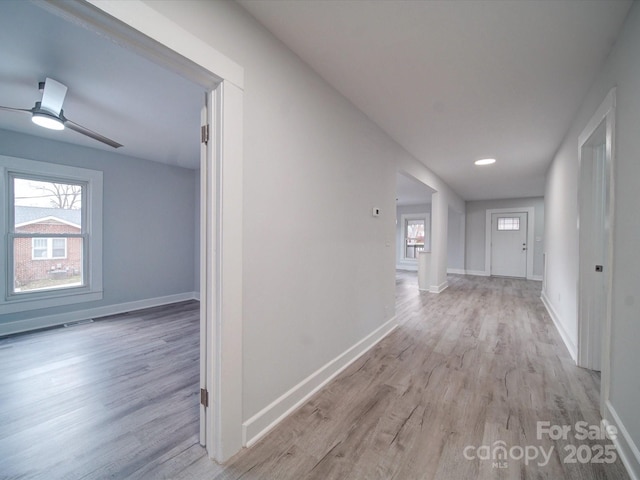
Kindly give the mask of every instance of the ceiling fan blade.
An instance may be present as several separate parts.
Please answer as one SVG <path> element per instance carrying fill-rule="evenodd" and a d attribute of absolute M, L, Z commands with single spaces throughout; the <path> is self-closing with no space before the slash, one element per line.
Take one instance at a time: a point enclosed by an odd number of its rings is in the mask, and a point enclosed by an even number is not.
<path fill-rule="evenodd" d="M 118 148 L 123 146 L 123 145 L 95 132 L 65 118 L 64 124 L 67 128 L 94 139 L 110 146 L 114 148 Z"/>
<path fill-rule="evenodd" d="M 16 112 L 21 113 L 26 113 L 31 114 L 33 110 L 29 109 L 23 109 L 10 107 L 0 106 L 0 110 Z"/>
<path fill-rule="evenodd" d="M 47 77 L 44 84 L 43 94 L 41 104 L 41 108 L 50 112 L 58 116 L 60 113 L 67 91 L 67 87 L 64 85 L 52 79 Z"/>

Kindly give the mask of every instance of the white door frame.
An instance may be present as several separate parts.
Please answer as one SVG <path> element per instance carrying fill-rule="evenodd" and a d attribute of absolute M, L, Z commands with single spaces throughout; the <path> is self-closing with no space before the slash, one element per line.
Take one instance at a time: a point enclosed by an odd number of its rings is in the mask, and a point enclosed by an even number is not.
<path fill-rule="evenodd" d="M 491 235 L 491 253 L 490 272 L 492 276 L 517 278 L 526 279 L 528 271 L 527 265 L 528 239 L 528 213 L 524 212 L 511 212 L 507 213 L 496 213 L 492 214 Z M 499 220 L 505 218 L 511 218 L 515 217 L 520 221 L 517 230 L 507 231 L 501 231 L 499 228 Z M 517 242 L 517 247 L 514 251 L 508 252 L 502 250 L 507 246 L 514 247 L 514 242 Z M 515 254 L 518 258 L 509 258 Z M 519 266 L 523 267 L 523 271 L 519 271 Z M 521 258 L 524 250 L 525 257 Z M 498 264 L 500 268 L 496 268 Z"/>
<path fill-rule="evenodd" d="M 583 149 L 597 129 L 604 123 L 606 129 L 605 136 L 605 168 L 609 185 L 606 200 L 608 204 L 605 213 L 609 226 L 605 266 L 607 299 L 606 304 L 606 312 L 601 332 L 602 337 L 601 354 L 601 395 L 600 408 L 602 416 L 606 418 L 606 405 L 609 399 L 610 387 L 610 355 L 612 308 L 612 298 L 614 247 L 615 206 L 615 146 L 614 142 L 615 129 L 616 90 L 614 86 L 609 92 L 587 125 L 579 136 L 578 145 L 579 158 L 578 205 L 580 205 L 581 176 Z M 594 332 L 593 326 L 586 325 L 584 320 L 578 314 L 578 342 L 577 363 L 581 366 L 592 364 L 589 348 L 590 342 L 590 332 Z M 581 298 L 580 272 L 578 272 L 577 284 L 577 311 L 580 312 Z M 580 224 L 578 218 L 578 229 Z"/>
<path fill-rule="evenodd" d="M 201 196 L 201 257 L 206 261 L 201 283 L 200 299 L 204 304 L 205 319 L 201 319 L 201 337 L 206 339 L 200 351 L 204 358 L 203 367 L 206 371 L 204 383 L 209 391 L 209 407 L 205 409 L 206 446 L 209 456 L 222 463 L 242 448 L 242 175 L 243 155 L 242 126 L 244 70 L 240 66 L 140 0 L 121 2 L 94 0 L 63 2 L 45 0 L 40 4 L 52 12 L 82 25 L 199 84 L 207 91 L 211 108 L 208 112 L 213 131 L 205 155 L 206 172 L 201 172 L 205 189 Z"/>
<path fill-rule="evenodd" d="M 491 222 L 493 213 L 527 213 L 527 265 L 526 278 L 530 280 L 535 279 L 533 272 L 534 244 L 534 235 L 535 219 L 534 215 L 535 207 L 515 207 L 511 208 L 487 209 L 486 212 L 485 237 L 485 276 L 491 276 L 491 247 L 492 229 Z"/>

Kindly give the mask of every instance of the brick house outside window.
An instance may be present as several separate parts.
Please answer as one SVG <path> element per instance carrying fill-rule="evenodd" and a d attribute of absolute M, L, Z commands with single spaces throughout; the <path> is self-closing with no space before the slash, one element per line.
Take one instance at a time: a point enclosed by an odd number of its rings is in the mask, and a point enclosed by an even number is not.
<path fill-rule="evenodd" d="M 82 238 L 74 237 L 52 237 L 48 238 L 39 236 L 31 238 L 16 238 L 14 252 L 14 279 L 16 291 L 20 291 L 28 285 L 38 281 L 71 279 L 82 274 Z M 60 234 L 81 233 L 81 209 L 68 209 L 15 206 L 15 213 L 16 233 Z M 82 282 L 80 277 L 77 282 Z"/>

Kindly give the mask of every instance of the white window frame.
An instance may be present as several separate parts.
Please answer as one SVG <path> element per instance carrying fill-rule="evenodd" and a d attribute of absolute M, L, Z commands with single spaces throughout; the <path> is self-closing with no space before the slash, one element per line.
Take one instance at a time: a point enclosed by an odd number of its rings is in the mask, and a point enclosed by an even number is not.
<path fill-rule="evenodd" d="M 500 216 L 498 217 L 497 228 L 498 231 L 519 231 L 521 226 L 520 225 L 520 221 L 519 217 Z"/>
<path fill-rule="evenodd" d="M 59 238 L 34 237 L 32 240 L 32 260 L 36 261 L 43 260 L 48 260 L 67 259 L 67 237 Z M 64 240 L 64 255 L 55 257 L 53 255 L 53 246 L 54 240 L 59 239 Z M 36 248 L 35 246 L 36 240 L 45 240 L 46 244 L 45 251 L 46 249 L 46 256 L 36 256 L 35 253 Z M 43 250 L 43 248 L 38 248 L 39 250 Z"/>
<path fill-rule="evenodd" d="M 4 314 L 100 300 L 103 296 L 102 263 L 102 218 L 103 196 L 103 175 L 101 171 L 5 156 L 0 155 L 0 224 L 3 230 L 0 236 L 0 253 L 6 266 L 4 275 L 0 275 L 0 314 Z M 85 263 L 83 285 L 70 288 L 28 292 L 13 293 L 13 238 L 12 233 L 13 212 L 9 209 L 13 203 L 10 197 L 13 193 L 11 182 L 11 175 L 49 181 L 81 183 L 85 185 L 86 193 L 83 202 L 84 247 L 83 254 Z M 52 248 L 52 242 L 48 242 L 48 248 Z"/>
<path fill-rule="evenodd" d="M 418 214 L 401 214 L 401 245 L 402 251 L 400 259 L 404 262 L 412 262 L 417 264 L 418 259 L 417 254 L 415 258 L 406 257 L 406 242 L 407 238 L 406 234 L 407 228 L 407 221 L 416 220 L 423 220 L 425 225 L 424 251 L 430 251 L 431 248 L 430 241 L 431 234 L 430 233 L 431 228 L 430 221 L 430 213 L 420 213 Z"/>

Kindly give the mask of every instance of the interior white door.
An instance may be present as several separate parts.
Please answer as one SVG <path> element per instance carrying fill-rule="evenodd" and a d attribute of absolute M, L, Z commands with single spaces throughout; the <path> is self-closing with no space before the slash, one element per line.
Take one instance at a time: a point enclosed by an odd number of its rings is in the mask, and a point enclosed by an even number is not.
<path fill-rule="evenodd" d="M 525 212 L 515 212 L 511 213 L 493 213 L 491 225 L 492 230 L 491 237 L 491 275 L 511 277 L 526 278 L 527 272 L 527 226 L 528 214 Z"/>
<path fill-rule="evenodd" d="M 580 171 L 578 189 L 578 226 L 579 234 L 578 257 L 579 261 L 578 284 L 578 331 L 577 366 L 601 371 L 600 392 L 600 412 L 604 419 L 609 416 L 607 405 L 610 398 L 612 349 L 611 340 L 612 318 L 611 294 L 613 281 L 612 273 L 614 248 L 612 234 L 614 229 L 615 149 L 616 87 L 609 92 L 579 136 L 579 153 Z"/>
<path fill-rule="evenodd" d="M 606 168 L 606 149 L 603 123 L 601 128 L 597 129 L 587 143 L 582 146 L 580 172 L 579 225 L 579 289 L 578 296 L 580 343 L 579 365 L 597 371 L 601 371 L 603 328 L 607 305 L 607 276 L 608 268 L 607 255 L 609 235 L 607 213 L 608 182 Z"/>
<path fill-rule="evenodd" d="M 206 92 L 204 100 L 204 105 L 201 111 L 201 128 L 203 128 L 201 143 L 200 184 L 200 390 L 200 444 L 206 447 L 212 459 L 218 445 L 215 429 L 217 412 L 212 408 L 214 395 L 215 376 L 214 353 L 216 298 L 215 272 L 217 261 L 215 255 L 216 209 L 216 171 L 214 157 L 216 138 L 214 134 L 214 92 Z"/>
<path fill-rule="evenodd" d="M 594 331 L 590 336 L 592 357 L 591 368 L 597 371 L 601 370 L 602 341 L 603 335 L 602 329 L 606 312 L 606 277 L 603 272 L 606 262 L 606 256 L 608 232 L 606 230 L 605 207 L 606 202 L 605 197 L 606 190 L 605 177 L 605 146 L 603 142 L 594 148 L 593 194 L 594 199 L 593 212 L 593 235 L 592 239 L 593 245 L 593 267 L 589 270 L 592 293 L 589 299 L 591 303 L 591 322 L 594 326 Z"/>
<path fill-rule="evenodd" d="M 208 154 L 207 143 L 201 142 L 200 199 L 200 386 L 201 392 L 207 392 L 207 366 L 208 350 L 207 345 L 208 333 L 208 310 L 207 291 L 208 271 L 207 266 L 209 261 L 207 247 L 208 205 L 207 181 L 208 161 Z M 199 436 L 199 441 L 202 446 L 207 446 L 207 420 L 208 408 L 201 400 L 200 407 Z M 208 123 L 208 97 L 201 111 L 201 127 L 206 127 Z"/>

